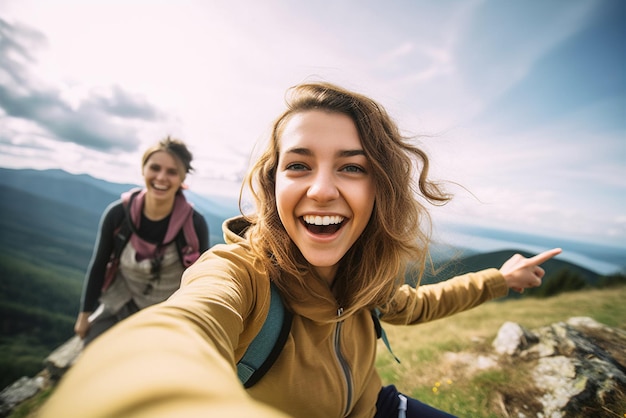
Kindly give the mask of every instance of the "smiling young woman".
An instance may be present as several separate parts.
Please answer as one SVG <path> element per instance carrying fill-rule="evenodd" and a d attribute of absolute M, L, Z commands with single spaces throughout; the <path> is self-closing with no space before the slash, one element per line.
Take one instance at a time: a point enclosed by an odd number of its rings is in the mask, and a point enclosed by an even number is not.
<path fill-rule="evenodd" d="M 403 136 L 382 107 L 369 98 L 327 83 L 310 83 L 292 87 L 285 111 L 277 119 L 264 152 L 252 166 L 244 185 L 250 187 L 257 211 L 224 222 L 225 243 L 206 252 L 184 274 L 180 290 L 165 301 L 131 316 L 92 344 L 66 376 L 43 409 L 42 417 L 142 416 L 159 417 L 177 416 L 332 417 L 370 418 L 397 417 L 446 417 L 450 415 L 401 394 L 393 385 L 383 387 L 375 366 L 377 338 L 371 312 L 376 307 L 381 313 L 380 320 L 394 324 L 419 324 L 466 310 L 516 289 L 540 285 L 544 271 L 538 266 L 561 251 L 555 248 L 532 258 L 514 257 L 502 266 L 449 279 L 438 284 L 413 287 L 403 283 L 409 265 L 423 266 L 428 249 L 428 234 L 420 228 L 429 220 L 424 201 L 439 205 L 450 198 L 428 176 L 429 159 L 422 151 Z M 255 385 L 244 389 L 237 376 L 236 366 L 264 324 L 270 305 L 272 283 L 292 316 L 291 327 L 284 345 L 272 366 Z M 165 191 L 160 182 L 153 182 L 157 189 Z"/>
<path fill-rule="evenodd" d="M 208 227 L 203 216 L 188 204 L 182 192 L 184 180 L 191 169 L 192 154 L 182 141 L 168 137 L 147 149 L 144 153 L 141 164 L 144 186 L 143 190 L 132 190 L 122 195 L 122 199 L 112 203 L 103 213 L 93 255 L 85 279 L 80 311 L 75 326 L 75 332 L 87 345 L 117 323 L 144 308 L 164 300 L 178 289 L 183 270 L 203 252 L 209 248 Z M 198 241 L 198 247 L 195 254 L 182 254 L 183 247 L 181 238 L 183 221 L 177 222 L 183 218 L 189 218 Z M 115 244 L 122 225 L 129 226 L 125 229 L 126 241 L 122 244 Z"/>

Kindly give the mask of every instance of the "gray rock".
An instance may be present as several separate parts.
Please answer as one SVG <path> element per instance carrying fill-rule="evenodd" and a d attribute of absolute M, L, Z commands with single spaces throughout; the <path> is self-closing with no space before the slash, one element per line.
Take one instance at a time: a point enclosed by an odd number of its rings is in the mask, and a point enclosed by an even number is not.
<path fill-rule="evenodd" d="M 588 416 L 603 416 L 607 412 L 605 405 L 615 399 L 626 399 L 626 356 L 623 351 L 626 346 L 626 332 L 603 325 L 590 318 L 572 318 L 566 322 L 560 322 L 531 331 L 516 328 L 508 323 L 503 325 L 502 335 L 511 337 L 507 339 L 503 338 L 497 343 L 494 339 L 494 347 L 501 356 L 515 356 L 526 363 L 519 367 L 532 368 L 532 375 L 542 409 L 533 416 L 544 418 L 552 418 Z M 518 405 L 504 406 L 509 416 L 528 416 L 526 411 L 522 411 Z M 534 336 L 526 347 L 521 342 L 528 335 Z M 516 335 L 520 343 L 514 345 Z M 499 331 L 496 341 L 501 336 Z"/>
<path fill-rule="evenodd" d="M 503 354 L 512 355 L 527 347 L 531 343 L 537 341 L 537 337 L 523 328 L 519 324 L 512 322 L 505 322 L 500 328 L 496 338 L 492 344 L 495 350 L 499 354 Z"/>
<path fill-rule="evenodd" d="M 60 379 L 63 375 L 75 362 L 82 350 L 83 346 L 83 342 L 78 336 L 74 336 L 69 340 L 54 351 L 45 359 L 44 364 L 52 379 L 56 380 Z"/>
<path fill-rule="evenodd" d="M 44 377 L 29 378 L 27 377 L 23 377 L 0 392 L 0 417 L 8 416 L 15 406 L 18 405 L 36 394 L 43 388 L 44 382 Z"/>

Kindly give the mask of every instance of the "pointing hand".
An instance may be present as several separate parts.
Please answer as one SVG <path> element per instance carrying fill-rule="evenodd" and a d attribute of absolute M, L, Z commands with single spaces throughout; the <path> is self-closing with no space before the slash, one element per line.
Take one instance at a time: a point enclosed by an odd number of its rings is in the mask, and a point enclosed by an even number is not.
<path fill-rule="evenodd" d="M 540 286 L 545 272 L 539 265 L 563 252 L 560 248 L 554 248 L 527 259 L 520 254 L 516 254 L 504 263 L 500 269 L 501 273 L 504 277 L 508 287 L 520 293 L 525 289 Z"/>

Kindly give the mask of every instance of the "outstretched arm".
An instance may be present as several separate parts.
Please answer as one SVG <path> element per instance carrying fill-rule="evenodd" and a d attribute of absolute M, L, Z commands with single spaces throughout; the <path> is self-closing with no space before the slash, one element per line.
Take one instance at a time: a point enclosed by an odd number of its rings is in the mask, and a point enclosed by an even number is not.
<path fill-rule="evenodd" d="M 506 296 L 510 288 L 521 293 L 525 288 L 536 287 L 540 285 L 545 272 L 539 265 L 561 253 L 561 248 L 556 248 L 529 258 L 516 254 L 505 262 L 500 269 L 492 268 L 459 276 L 433 284 L 420 285 L 416 288 L 406 285 L 400 287 L 389 304 L 383 311 L 383 320 L 393 324 L 414 324 L 426 322 L 445 317 L 473 308 L 489 300 Z"/>
<path fill-rule="evenodd" d="M 524 257 L 518 253 L 505 262 L 499 270 L 504 277 L 508 287 L 521 293 L 525 289 L 540 286 L 545 273 L 544 269 L 540 267 L 541 264 L 554 257 L 563 251 L 559 248 L 554 248 L 529 258 Z"/>
<path fill-rule="evenodd" d="M 118 324 L 88 345 L 72 368 L 65 375 L 38 415 L 42 418 L 148 417 L 153 418 L 186 417 L 250 417 L 277 418 L 285 415 L 253 400 L 238 379 L 235 364 L 237 345 L 245 330 L 244 323 L 252 310 L 257 297 L 252 280 L 247 272 L 251 270 L 251 264 L 242 261 L 243 248 L 238 252 L 223 245 L 219 254 L 209 251 L 183 274 L 181 288 L 166 301 L 141 310 Z"/>

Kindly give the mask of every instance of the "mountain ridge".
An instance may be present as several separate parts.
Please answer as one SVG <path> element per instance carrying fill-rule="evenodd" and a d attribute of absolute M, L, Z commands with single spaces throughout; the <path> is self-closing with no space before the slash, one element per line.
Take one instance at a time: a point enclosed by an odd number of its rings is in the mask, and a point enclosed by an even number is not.
<path fill-rule="evenodd" d="M 59 169 L 40 170 L 28 169 L 14 169 L 0 168 L 0 184 L 15 190 L 44 198 L 50 201 L 72 205 L 100 217 L 108 205 L 119 199 L 122 193 L 129 190 L 141 186 L 134 184 L 113 183 L 84 174 L 72 174 Z M 239 208 L 233 208 L 229 211 L 226 207 L 213 199 L 204 197 L 189 191 L 185 191 L 185 196 L 205 218 L 209 227 L 211 245 L 223 242 L 221 226 L 224 219 L 237 215 Z"/>

